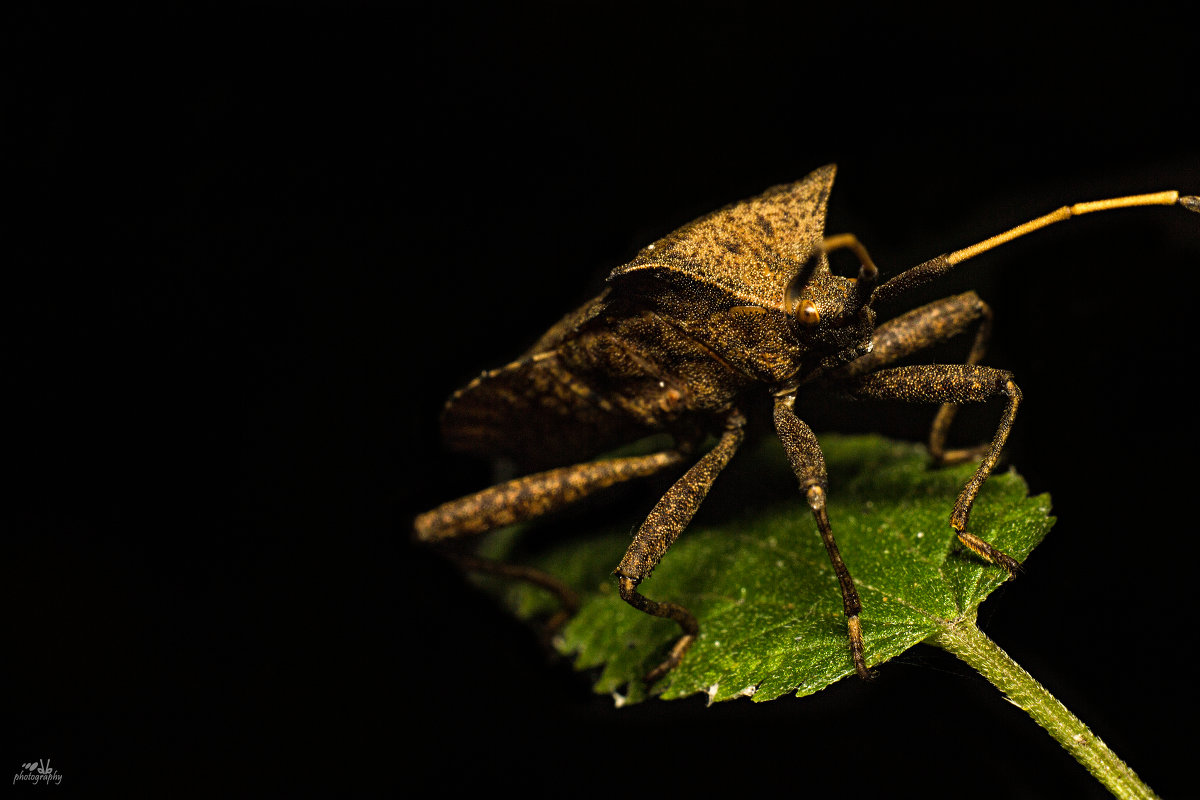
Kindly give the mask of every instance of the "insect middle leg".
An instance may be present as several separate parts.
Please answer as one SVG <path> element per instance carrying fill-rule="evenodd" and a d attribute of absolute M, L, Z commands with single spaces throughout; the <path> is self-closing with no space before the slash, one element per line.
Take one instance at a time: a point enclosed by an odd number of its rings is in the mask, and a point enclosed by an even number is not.
<path fill-rule="evenodd" d="M 865 662 L 863 637 L 858 617 L 862 604 L 848 569 L 842 559 L 833 535 L 826 508 L 828 483 L 824 459 L 818 440 L 809 426 L 799 419 L 793 409 L 796 394 L 792 393 L 776 398 L 774 413 L 775 427 L 810 508 L 817 523 L 818 529 L 839 582 L 846 615 L 851 654 L 857 674 L 866 679 L 873 677 Z"/>
<path fill-rule="evenodd" d="M 637 587 L 652 571 L 669 548 L 688 525 L 717 478 L 744 439 L 745 417 L 736 409 L 727 417 L 725 429 L 717 444 L 694 464 L 661 498 L 639 529 L 614 573 L 618 576 L 619 593 L 623 600 L 645 613 L 675 621 L 683 632 L 670 649 L 667 658 L 645 676 L 645 681 L 652 684 L 676 666 L 693 643 L 699 631 L 698 623 L 690 611 L 679 604 L 651 600 L 638 592 Z"/>
<path fill-rule="evenodd" d="M 961 404 L 982 402 L 1001 396 L 1006 397 L 1006 404 L 995 433 L 974 474 L 961 491 L 951 515 L 950 523 L 960 541 L 982 557 L 1004 568 L 1012 576 L 1020 569 L 1018 562 L 989 543 L 967 531 L 970 513 L 978 493 L 997 462 L 1011 429 L 1022 395 L 1011 374 L 1003 370 L 969 364 L 965 365 L 918 365 L 881 370 L 853 380 L 843 386 L 854 397 L 919 403 Z"/>
<path fill-rule="evenodd" d="M 485 533 L 509 525 L 532 520 L 572 504 L 595 492 L 619 483 L 656 474 L 681 463 L 685 457 L 684 449 L 677 448 L 642 456 L 608 459 L 554 469 L 514 479 L 442 505 L 415 518 L 413 526 L 416 541 L 437 546 L 453 539 Z M 470 571 L 491 573 L 535 584 L 548 590 L 558 598 L 561 609 L 546 625 L 552 631 L 578 609 L 579 602 L 576 593 L 554 576 L 535 568 L 504 563 L 478 557 L 446 553 L 463 568 Z"/>
<path fill-rule="evenodd" d="M 990 335 L 993 316 L 991 308 L 972 290 L 964 293 L 936 301 L 912 310 L 879 326 L 872 337 L 872 351 L 837 370 L 835 377 L 848 377 L 865 375 L 915 353 L 951 339 L 968 331 L 972 325 L 976 326 L 974 338 L 966 361 L 967 365 L 975 365 L 982 361 Z M 930 453 L 936 464 L 952 464 L 983 457 L 986 447 L 945 450 L 945 444 L 950 427 L 959 406 L 954 403 L 943 403 L 935 416 L 931 428 L 928 445 Z"/>

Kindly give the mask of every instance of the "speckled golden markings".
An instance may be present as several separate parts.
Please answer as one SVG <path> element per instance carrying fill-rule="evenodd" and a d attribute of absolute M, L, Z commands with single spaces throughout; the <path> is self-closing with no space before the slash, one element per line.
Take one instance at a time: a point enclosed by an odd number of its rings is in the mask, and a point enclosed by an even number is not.
<path fill-rule="evenodd" d="M 863 245 L 851 233 L 824 237 L 824 216 L 836 168 L 829 164 L 800 180 L 713 212 L 647 246 L 630 263 L 613 269 L 604 292 L 555 324 L 518 361 L 481 375 L 451 397 L 442 416 L 443 431 L 450 447 L 488 457 L 507 456 L 533 473 L 444 504 L 415 518 L 415 538 L 434 545 L 540 517 L 615 484 L 682 468 L 710 433 L 718 438 L 670 487 L 638 528 L 615 573 L 621 598 L 644 613 L 674 621 L 682 633 L 645 680 L 656 681 L 678 665 L 701 631 L 701 621 L 680 604 L 647 598 L 637 590 L 688 525 L 744 438 L 743 404 L 754 393 L 774 399 L 774 424 L 838 579 L 846 617 L 849 665 L 867 678 L 870 652 L 860 619 L 862 605 L 848 567 L 841 558 L 826 507 L 828 479 L 818 438 L 793 410 L 799 392 L 837 391 L 850 397 L 939 405 L 930 433 L 929 450 L 935 463 L 980 462 L 950 511 L 950 527 L 965 547 L 1013 575 L 1019 563 L 968 530 L 970 512 L 1009 435 L 1022 395 L 1010 372 L 982 366 L 993 312 L 973 291 L 932 302 L 876 326 L 874 307 L 941 276 L 962 262 L 1037 229 L 1083 214 L 1133 206 L 1178 205 L 1200 213 L 1200 198 L 1170 191 L 1069 205 L 969 247 L 926 261 L 877 285 L 879 272 Z M 1005 405 L 991 442 L 974 449 L 946 450 L 947 434 L 958 405 L 1001 399 Z M 456 555 L 464 569 L 501 574 L 545 587 L 559 598 L 562 609 L 547 625 L 551 630 L 577 608 L 578 600 L 572 588 L 536 569 Z M 965 333 L 973 337 L 965 364 L 893 366 L 900 360 Z M 589 459 L 652 432 L 670 433 L 674 446 L 648 456 Z M 846 248 L 861 262 L 855 278 L 833 275 L 826 254 Z"/>
<path fill-rule="evenodd" d="M 416 518 L 413 525 L 419 539 L 430 542 L 465 534 L 477 534 L 536 518 L 574 503 L 596 491 L 631 479 L 649 476 L 683 461 L 683 453 L 673 450 L 643 456 L 604 460 L 585 470 L 569 467 L 558 468 L 514 479 L 441 506 Z"/>

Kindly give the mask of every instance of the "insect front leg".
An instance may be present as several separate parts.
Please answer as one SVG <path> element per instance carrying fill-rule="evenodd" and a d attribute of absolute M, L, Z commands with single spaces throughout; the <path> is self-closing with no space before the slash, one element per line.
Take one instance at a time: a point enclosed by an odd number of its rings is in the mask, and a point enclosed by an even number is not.
<path fill-rule="evenodd" d="M 856 671 L 863 679 L 873 677 L 865 662 L 863 638 L 858 616 L 862 608 L 860 599 L 848 569 L 842 559 L 833 535 L 826 508 L 828 483 L 824 459 L 819 443 L 811 428 L 797 417 L 794 411 L 795 393 L 776 397 L 774 412 L 775 427 L 810 508 L 816 520 L 819 532 L 839 582 L 846 615 L 851 654 Z"/>
<path fill-rule="evenodd" d="M 637 591 L 637 585 L 647 578 L 666 552 L 690 522 L 715 481 L 744 439 L 745 417 L 735 409 L 726 419 L 726 427 L 718 443 L 692 466 L 663 496 L 640 527 L 614 574 L 618 576 L 620 596 L 629 604 L 645 613 L 675 621 L 684 632 L 670 650 L 667 658 L 645 676 L 646 683 L 655 682 L 676 666 L 694 641 L 699 631 L 698 623 L 690 611 L 679 604 L 650 600 Z"/>
<path fill-rule="evenodd" d="M 1002 567 L 1012 576 L 1020 569 L 1018 562 L 989 543 L 967 531 L 972 506 L 983 484 L 994 467 L 1010 431 L 1023 394 L 1008 371 L 974 365 L 918 365 L 881 370 L 854 380 L 844 387 L 854 397 L 920 403 L 949 403 L 957 405 L 982 402 L 1001 396 L 1006 397 L 1006 404 L 994 436 L 973 476 L 964 487 L 955 504 L 950 520 L 951 525 L 960 541 L 982 557 Z"/>
<path fill-rule="evenodd" d="M 619 483 L 656 474 L 681 463 L 685 457 L 681 449 L 673 449 L 642 456 L 608 459 L 554 469 L 514 479 L 442 505 L 414 519 L 414 536 L 417 541 L 437 546 L 453 539 L 485 533 L 509 525 L 532 520 L 551 512 L 568 506 L 597 491 Z M 495 574 L 535 584 L 548 590 L 558 598 L 562 609 L 546 625 L 552 632 L 577 610 L 579 601 L 575 592 L 554 576 L 534 568 L 469 556 L 446 553 L 465 570 Z"/>
<path fill-rule="evenodd" d="M 865 375 L 937 344 L 947 341 L 968 331 L 972 325 L 976 326 L 974 338 L 966 361 L 967 365 L 976 365 L 983 359 L 990 336 L 993 316 L 991 308 L 973 291 L 935 301 L 912 310 L 877 327 L 873 335 L 871 352 L 842 367 L 834 375 L 839 378 Z M 931 426 L 928 448 L 936 464 L 952 464 L 983 457 L 984 447 L 945 450 L 945 441 L 958 407 L 955 403 L 942 403 Z"/>

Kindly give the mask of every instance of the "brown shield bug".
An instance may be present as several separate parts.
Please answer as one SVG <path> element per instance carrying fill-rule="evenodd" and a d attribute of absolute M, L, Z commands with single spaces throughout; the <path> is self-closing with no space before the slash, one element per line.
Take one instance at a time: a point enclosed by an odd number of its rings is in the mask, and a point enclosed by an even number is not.
<path fill-rule="evenodd" d="M 755 392 L 773 399 L 775 426 L 839 580 L 847 623 L 850 657 L 858 674 L 869 677 L 859 620 L 861 600 L 838 550 L 824 500 L 828 489 L 823 455 L 815 434 L 793 409 L 798 392 L 836 391 L 846 396 L 938 405 L 927 444 L 935 463 L 978 459 L 978 467 L 959 494 L 948 521 L 962 544 L 1012 575 L 1020 568 L 1015 560 L 968 530 L 972 505 L 1003 449 L 1023 395 L 1010 372 L 982 366 L 993 312 L 973 291 L 934 301 L 877 325 L 874 307 L 938 278 L 972 257 L 1045 226 L 1083 214 L 1131 206 L 1178 205 L 1200 213 L 1200 198 L 1170 191 L 1087 202 L 1064 207 L 974 245 L 930 260 L 880 283 L 876 266 L 854 235 L 824 236 L 824 216 L 836 169 L 829 164 L 804 178 L 708 214 L 642 249 L 632 261 L 613 270 L 601 294 L 560 320 L 514 363 L 484 373 L 449 398 L 441 422 L 450 447 L 483 456 L 504 456 L 537 471 L 442 505 L 415 518 L 416 539 L 433 544 L 536 518 L 615 484 L 672 470 L 684 471 L 645 518 L 615 571 L 622 599 L 643 612 L 675 621 L 683 631 L 664 660 L 645 677 L 654 682 L 679 663 L 700 630 L 695 616 L 679 604 L 645 597 L 637 590 L 687 525 L 745 436 L 743 407 Z M 1001 398 L 1005 406 L 990 443 L 975 450 L 947 450 L 947 433 L 958 406 Z M 563 607 L 550 625 L 560 624 L 578 605 L 572 590 L 541 571 L 458 555 L 461 566 L 533 582 L 556 593 Z M 895 366 L 900 361 L 960 334 L 974 337 L 965 364 Z M 656 431 L 671 434 L 673 446 L 650 455 L 588 459 Z M 854 279 L 833 274 L 827 253 L 847 248 L 861 263 Z M 709 435 L 718 437 L 715 446 L 695 455 Z"/>

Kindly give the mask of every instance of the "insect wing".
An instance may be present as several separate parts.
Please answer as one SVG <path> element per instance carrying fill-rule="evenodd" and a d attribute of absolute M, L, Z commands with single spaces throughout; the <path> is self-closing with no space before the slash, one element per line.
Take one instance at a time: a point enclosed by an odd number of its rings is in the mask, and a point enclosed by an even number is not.
<path fill-rule="evenodd" d="M 540 468 L 580 461 L 645 434 L 644 430 L 613 409 L 612 404 L 566 368 L 557 351 L 548 351 L 517 361 L 498 369 L 485 372 L 451 397 L 443 414 L 442 426 L 446 444 L 453 449 L 486 457 L 505 456 L 528 468 Z"/>

